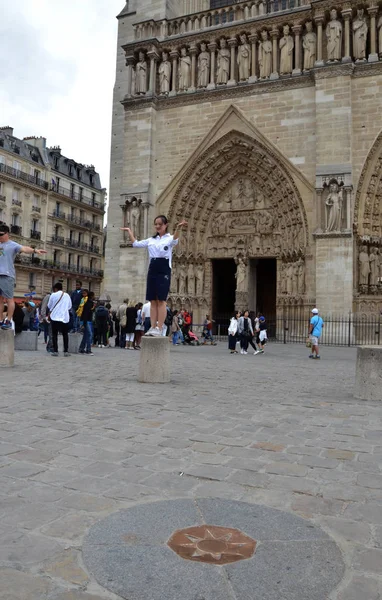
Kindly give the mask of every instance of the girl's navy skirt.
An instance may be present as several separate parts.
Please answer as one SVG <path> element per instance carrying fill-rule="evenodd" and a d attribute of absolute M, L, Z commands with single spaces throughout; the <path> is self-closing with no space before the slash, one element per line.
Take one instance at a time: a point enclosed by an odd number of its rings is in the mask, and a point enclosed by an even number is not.
<path fill-rule="evenodd" d="M 162 301 L 166 301 L 169 293 L 171 281 L 171 269 L 169 265 L 169 260 L 165 258 L 152 258 L 150 262 L 147 279 L 146 298 L 147 301 L 152 301 L 157 300 Z"/>

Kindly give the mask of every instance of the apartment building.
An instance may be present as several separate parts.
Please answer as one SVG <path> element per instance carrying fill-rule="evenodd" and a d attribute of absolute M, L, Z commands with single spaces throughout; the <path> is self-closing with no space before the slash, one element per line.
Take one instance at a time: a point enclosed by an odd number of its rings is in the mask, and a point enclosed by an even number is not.
<path fill-rule="evenodd" d="M 78 278 L 84 285 L 99 295 L 103 276 L 103 220 L 106 190 L 101 187 L 100 177 L 93 166 L 86 166 L 62 155 L 60 147 L 47 147 L 45 137 L 15 138 L 12 127 L 1 127 L 0 132 L 0 219 L 10 224 L 12 238 L 20 243 L 47 249 L 46 257 L 18 255 L 16 265 L 16 298 L 34 290 L 38 299 L 51 289 L 53 281 L 62 280 L 65 288 L 72 290 Z"/>

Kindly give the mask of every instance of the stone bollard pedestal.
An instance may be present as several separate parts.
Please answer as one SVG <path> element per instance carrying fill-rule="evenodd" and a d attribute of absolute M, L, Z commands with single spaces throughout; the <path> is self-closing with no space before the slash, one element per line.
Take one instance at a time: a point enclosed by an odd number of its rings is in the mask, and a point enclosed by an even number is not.
<path fill-rule="evenodd" d="M 14 366 L 14 330 L 0 330 L 0 367 L 10 367 Z"/>
<path fill-rule="evenodd" d="M 14 340 L 14 347 L 16 351 L 38 351 L 38 331 L 23 331 L 15 335 Z"/>
<path fill-rule="evenodd" d="M 382 346 L 362 346 L 357 348 L 356 375 L 354 397 L 365 400 L 376 400 L 382 401 Z"/>
<path fill-rule="evenodd" d="M 168 337 L 155 337 L 143 336 L 141 341 L 140 362 L 139 374 L 138 381 L 144 383 L 166 383 L 170 382 L 170 345 Z"/>
<path fill-rule="evenodd" d="M 79 333 L 72 333 L 68 335 L 69 339 L 69 343 L 68 348 L 70 354 L 78 354 L 79 352 L 79 347 L 83 336 Z"/>

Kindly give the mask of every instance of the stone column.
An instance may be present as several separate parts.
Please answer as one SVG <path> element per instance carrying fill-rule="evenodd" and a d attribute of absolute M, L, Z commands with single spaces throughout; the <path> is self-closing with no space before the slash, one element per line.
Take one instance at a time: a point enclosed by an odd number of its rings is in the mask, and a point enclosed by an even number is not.
<path fill-rule="evenodd" d="M 353 61 L 350 54 L 350 21 L 352 10 L 349 8 L 342 11 L 342 15 L 344 20 L 344 55 L 342 58 L 342 63 L 348 63 Z"/>
<path fill-rule="evenodd" d="M 210 82 L 208 86 L 207 85 L 207 89 L 214 89 L 216 88 L 215 77 L 215 72 L 216 68 L 215 66 L 216 56 L 216 51 L 217 45 L 214 41 L 208 45 L 208 48 L 210 52 Z"/>
<path fill-rule="evenodd" d="M 230 78 L 228 82 L 227 81 L 227 86 L 233 87 L 232 86 L 237 86 L 237 82 L 235 78 L 236 72 L 236 50 L 237 42 L 236 38 L 232 38 L 228 39 L 228 44 L 231 50 L 230 69 Z"/>
<path fill-rule="evenodd" d="M 198 51 L 196 46 L 191 46 L 189 51 L 191 56 L 192 63 L 191 64 L 191 86 L 187 91 L 188 93 L 192 93 L 196 91 L 196 59 L 197 53 Z"/>
<path fill-rule="evenodd" d="M 345 195 L 344 193 L 345 198 L 346 214 L 346 229 L 351 231 L 352 227 L 351 215 L 352 209 L 352 187 L 347 185 L 344 189 Z"/>
<path fill-rule="evenodd" d="M 154 96 L 156 93 L 157 68 L 157 62 L 159 58 L 157 51 L 153 50 L 146 53 L 150 58 L 150 76 L 149 89 L 146 95 L 149 96 Z"/>
<path fill-rule="evenodd" d="M 324 63 L 322 57 L 322 43 L 323 23 L 324 17 L 320 15 L 314 18 L 316 24 L 317 30 L 317 49 L 315 65 L 313 66 L 317 67 L 324 66 Z"/>
<path fill-rule="evenodd" d="M 271 30 L 272 46 L 273 46 L 272 51 L 272 57 L 273 63 L 272 72 L 270 76 L 271 81 L 279 78 L 278 67 L 278 38 L 279 32 L 276 28 Z"/>
<path fill-rule="evenodd" d="M 376 16 L 378 12 L 378 7 L 373 6 L 373 7 L 366 8 L 370 17 L 370 53 L 368 58 L 368 62 L 378 62 L 378 56 L 376 44 Z"/>
<path fill-rule="evenodd" d="M 257 45 L 258 37 L 257 33 L 255 33 L 249 36 L 249 38 L 251 45 L 252 52 L 251 57 L 251 75 L 249 79 L 249 83 L 253 83 L 257 81 Z"/>
<path fill-rule="evenodd" d="M 127 73 L 127 91 L 126 96 L 131 97 L 132 95 L 132 81 L 133 67 L 135 63 L 135 57 L 132 55 L 126 57 Z"/>
<path fill-rule="evenodd" d="M 142 202 L 143 212 L 143 224 L 144 230 L 143 235 L 143 239 L 146 239 L 148 236 L 148 221 L 149 203 L 147 202 Z"/>
<path fill-rule="evenodd" d="M 321 188 L 316 188 L 316 231 L 317 233 L 321 233 L 323 232 L 322 219 L 322 197 L 323 189 Z"/>
<path fill-rule="evenodd" d="M 177 68 L 179 55 L 178 51 L 173 51 L 169 53 L 172 60 L 172 83 L 171 90 L 169 94 L 169 96 L 176 96 L 177 92 Z"/>
<path fill-rule="evenodd" d="M 302 74 L 301 73 L 301 64 L 300 49 L 301 51 L 300 41 L 301 25 L 297 25 L 292 28 L 292 30 L 295 36 L 294 45 L 295 43 L 295 67 L 292 72 L 293 77 L 294 76 Z"/>

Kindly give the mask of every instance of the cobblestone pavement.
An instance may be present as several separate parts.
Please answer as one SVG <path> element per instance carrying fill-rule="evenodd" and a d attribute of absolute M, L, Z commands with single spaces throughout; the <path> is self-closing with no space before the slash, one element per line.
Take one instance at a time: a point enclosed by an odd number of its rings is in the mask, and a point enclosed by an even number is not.
<path fill-rule="evenodd" d="M 116 600 L 116 596 L 102 589 L 87 572 L 81 557 L 82 540 L 92 524 L 111 513 L 134 504 L 171 498 L 218 497 L 266 505 L 305 517 L 331 535 L 342 550 L 347 569 L 340 587 L 331 594 L 329 600 L 376 600 L 382 596 L 382 423 L 382 404 L 353 399 L 355 349 L 323 348 L 321 361 L 309 361 L 303 346 L 269 345 L 266 355 L 230 356 L 222 342 L 216 347 L 187 348 L 177 347 L 172 350 L 173 382 L 165 387 L 137 384 L 139 353 L 120 350 L 95 350 L 95 357 L 50 358 L 41 346 L 39 353 L 16 353 L 16 367 L 1 370 L 0 427 L 0 600 Z"/>

